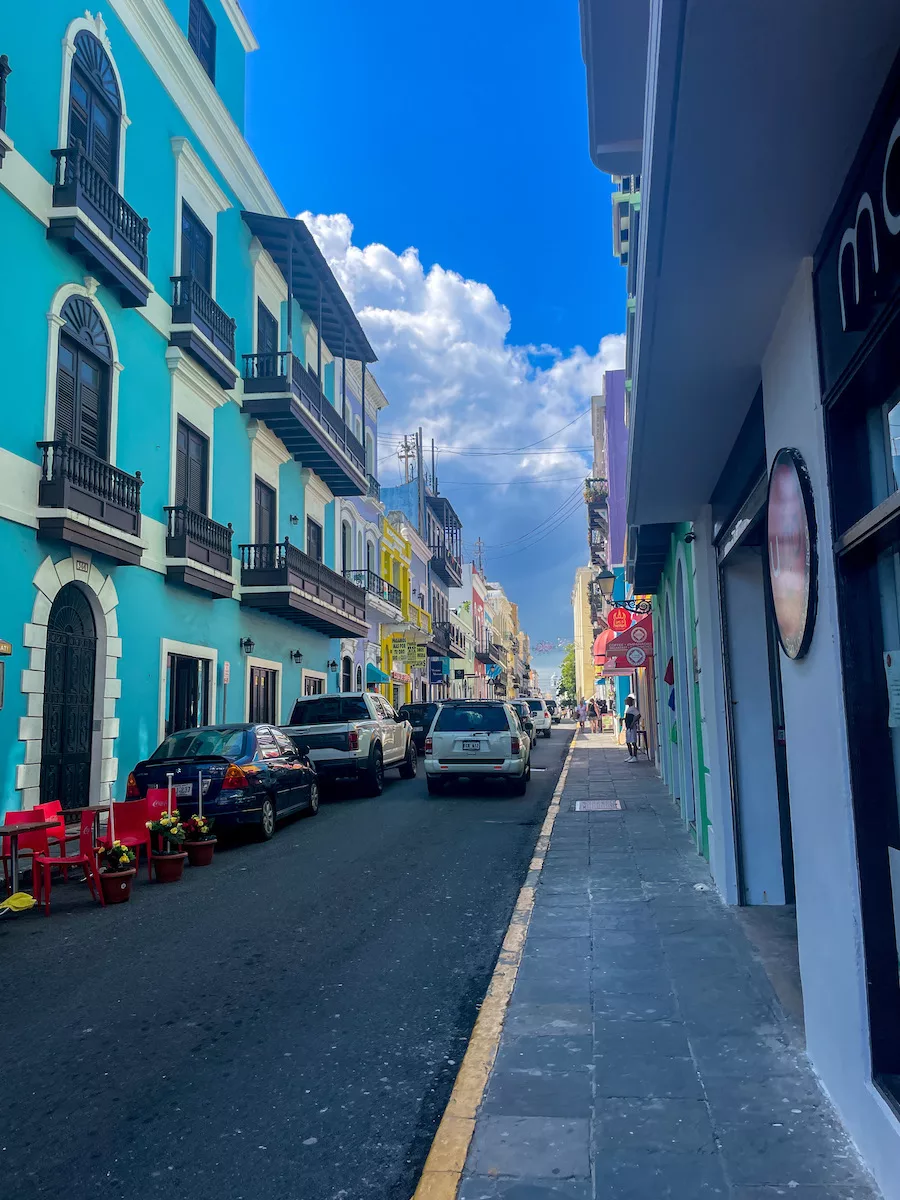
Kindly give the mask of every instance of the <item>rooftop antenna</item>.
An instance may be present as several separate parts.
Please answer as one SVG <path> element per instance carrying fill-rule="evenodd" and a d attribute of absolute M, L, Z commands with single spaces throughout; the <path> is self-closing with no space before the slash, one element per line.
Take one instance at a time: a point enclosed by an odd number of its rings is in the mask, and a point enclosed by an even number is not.
<path fill-rule="evenodd" d="M 435 496 L 438 494 L 438 490 L 436 474 L 435 457 L 435 443 L 433 437 L 431 440 L 431 457 L 432 479 L 432 485 Z"/>

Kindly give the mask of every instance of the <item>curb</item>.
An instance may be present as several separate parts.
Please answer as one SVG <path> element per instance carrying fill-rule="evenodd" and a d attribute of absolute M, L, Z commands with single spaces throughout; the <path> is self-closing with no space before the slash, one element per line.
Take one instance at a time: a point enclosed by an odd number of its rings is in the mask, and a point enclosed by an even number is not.
<path fill-rule="evenodd" d="M 477 1110 L 482 1100 L 499 1045 L 509 999 L 516 979 L 533 910 L 535 891 L 549 844 L 577 739 L 577 732 L 573 737 L 535 846 L 525 884 L 521 888 L 491 979 L 450 1096 L 412 1200 L 455 1200 L 474 1130 Z"/>

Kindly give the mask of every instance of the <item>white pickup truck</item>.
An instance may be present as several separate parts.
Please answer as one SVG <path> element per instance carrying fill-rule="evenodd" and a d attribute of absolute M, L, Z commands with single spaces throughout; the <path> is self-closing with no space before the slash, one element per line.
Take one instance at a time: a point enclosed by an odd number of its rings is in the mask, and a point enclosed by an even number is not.
<path fill-rule="evenodd" d="M 417 771 L 417 753 L 410 723 L 397 715 L 391 704 L 378 693 L 358 692 L 301 697 L 295 702 L 289 724 L 282 728 L 300 749 L 306 749 L 321 782 L 343 780 L 361 783 L 367 795 L 380 795 L 383 789 L 385 769 L 397 767 L 402 778 L 414 778 Z"/>

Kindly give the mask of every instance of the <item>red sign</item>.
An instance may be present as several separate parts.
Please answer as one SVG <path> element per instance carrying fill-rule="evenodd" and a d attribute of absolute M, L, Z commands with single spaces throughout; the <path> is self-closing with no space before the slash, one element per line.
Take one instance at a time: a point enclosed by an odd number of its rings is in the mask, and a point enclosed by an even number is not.
<path fill-rule="evenodd" d="M 625 631 L 630 627 L 632 618 L 630 613 L 626 609 L 618 608 L 614 608 L 607 614 L 607 621 L 608 627 L 617 633 L 621 633 Z"/>
<path fill-rule="evenodd" d="M 625 655 L 634 648 L 641 648 L 647 656 L 653 653 L 653 634 L 652 617 L 646 616 L 636 621 L 631 627 L 608 643 L 606 649 L 607 656 L 621 656 Z"/>

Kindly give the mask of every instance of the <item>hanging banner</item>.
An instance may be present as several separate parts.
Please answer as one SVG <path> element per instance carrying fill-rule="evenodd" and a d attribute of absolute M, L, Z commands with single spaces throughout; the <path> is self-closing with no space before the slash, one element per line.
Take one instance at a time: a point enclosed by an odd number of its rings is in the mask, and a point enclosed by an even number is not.
<path fill-rule="evenodd" d="M 427 661 L 426 647 L 424 643 L 420 644 L 416 643 L 408 643 L 408 651 L 405 658 L 405 662 L 408 668 L 424 669 Z"/>

